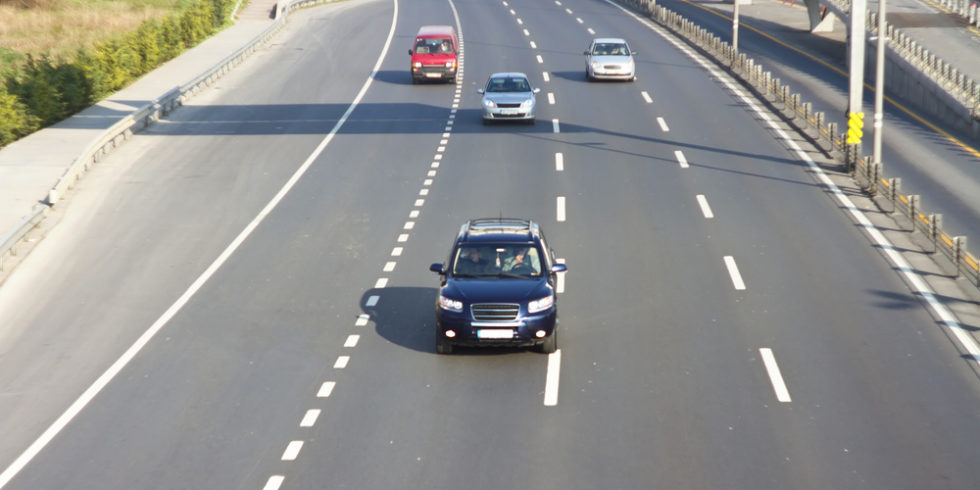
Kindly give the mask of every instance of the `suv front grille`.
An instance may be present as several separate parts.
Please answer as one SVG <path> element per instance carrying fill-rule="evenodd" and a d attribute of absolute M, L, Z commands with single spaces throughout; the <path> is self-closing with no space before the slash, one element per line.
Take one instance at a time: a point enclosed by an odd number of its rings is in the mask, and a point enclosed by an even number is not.
<path fill-rule="evenodd" d="M 519 305 L 507 303 L 487 303 L 483 304 L 473 304 L 471 308 L 472 315 L 475 321 L 512 321 L 517 319 L 519 312 Z"/>

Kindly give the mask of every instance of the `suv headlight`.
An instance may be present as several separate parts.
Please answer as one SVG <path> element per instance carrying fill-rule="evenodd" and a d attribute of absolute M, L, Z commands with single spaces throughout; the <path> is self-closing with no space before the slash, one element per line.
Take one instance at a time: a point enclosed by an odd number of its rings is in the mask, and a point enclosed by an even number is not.
<path fill-rule="evenodd" d="M 486 107 L 489 108 L 494 108 L 497 106 L 496 105 L 492 100 L 486 99 L 483 102 Z"/>
<path fill-rule="evenodd" d="M 534 99 L 527 99 L 521 103 L 521 108 L 526 109 L 530 108 L 534 103 Z"/>
<path fill-rule="evenodd" d="M 532 314 L 546 310 L 550 308 L 554 305 L 554 295 L 550 295 L 533 301 L 528 302 L 528 313 Z"/>
<path fill-rule="evenodd" d="M 454 312 L 462 312 L 463 306 L 463 301 L 450 298 L 440 295 L 439 298 L 439 305 L 442 309 Z"/>

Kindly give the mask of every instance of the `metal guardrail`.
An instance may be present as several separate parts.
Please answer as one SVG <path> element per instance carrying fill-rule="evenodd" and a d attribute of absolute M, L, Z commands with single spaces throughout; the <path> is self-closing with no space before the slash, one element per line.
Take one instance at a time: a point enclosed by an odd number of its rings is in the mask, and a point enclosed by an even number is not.
<path fill-rule="evenodd" d="M 14 228 L 0 238 L 0 271 L 3 271 L 3 262 L 5 257 L 16 254 L 16 247 L 26 235 L 45 219 L 49 207 L 53 207 L 87 170 L 104 156 L 138 132 L 144 129 L 181 105 L 204 88 L 211 85 L 253 53 L 285 24 L 289 12 L 298 8 L 331 2 L 337 0 L 278 0 L 276 8 L 276 17 L 274 23 L 260 33 L 244 46 L 189 81 L 168 91 L 151 102 L 137 109 L 101 133 L 72 163 L 48 192 L 43 205 L 39 205 Z"/>
<path fill-rule="evenodd" d="M 656 4 L 654 0 L 618 0 L 624 4 L 631 6 L 699 48 L 733 73 L 782 110 L 787 119 L 801 131 L 808 134 L 819 144 L 826 145 L 828 150 L 851 170 L 857 182 L 871 194 L 886 197 L 893 205 L 893 211 L 909 218 L 913 224 L 913 229 L 923 232 L 935 248 L 954 263 L 958 274 L 965 277 L 980 290 L 980 261 L 967 250 L 967 237 L 951 235 L 942 229 L 942 215 L 928 213 L 922 209 L 920 195 L 903 195 L 900 190 L 900 179 L 889 179 L 881 174 L 882 165 L 872 165 L 869 157 L 859 157 L 860 147 L 845 144 L 845 134 L 839 130 L 836 123 L 827 123 L 824 112 L 813 112 L 812 103 L 802 101 L 801 95 L 792 92 L 790 87 L 743 53 L 736 52 L 729 43 L 680 15 Z"/>

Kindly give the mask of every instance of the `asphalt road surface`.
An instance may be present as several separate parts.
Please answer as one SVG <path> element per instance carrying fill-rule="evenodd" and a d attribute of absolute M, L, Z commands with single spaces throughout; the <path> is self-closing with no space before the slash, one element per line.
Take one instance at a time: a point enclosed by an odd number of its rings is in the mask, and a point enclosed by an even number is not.
<path fill-rule="evenodd" d="M 328 488 L 333 489 L 662 488 L 873 489 L 972 488 L 980 478 L 975 449 L 980 427 L 980 384 L 974 366 L 873 244 L 752 102 L 690 52 L 613 5 L 599 1 L 357 0 L 301 11 L 270 45 L 205 93 L 115 151 L 78 185 L 55 226 L 0 291 L 0 487 L 12 489 Z M 459 226 L 468 218 L 503 215 L 538 220 L 569 271 L 561 278 L 559 352 L 550 356 L 519 350 L 467 350 L 447 357 L 435 354 L 433 309 L 438 279 L 427 267 L 443 259 Z M 464 45 L 461 84 L 411 84 L 406 50 L 422 24 L 457 24 Z M 477 90 L 492 71 L 524 71 L 541 91 L 536 125 L 481 125 Z M 626 36 L 639 52 L 637 82 L 587 83 L 582 52 L 593 35 Z"/>

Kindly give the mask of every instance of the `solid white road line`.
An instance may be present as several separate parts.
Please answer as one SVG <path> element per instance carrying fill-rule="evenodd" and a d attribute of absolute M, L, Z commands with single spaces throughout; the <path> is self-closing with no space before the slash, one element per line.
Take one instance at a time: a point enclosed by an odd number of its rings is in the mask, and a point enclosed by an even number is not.
<path fill-rule="evenodd" d="M 397 25 L 398 3 L 394 2 L 391 24 L 387 38 L 371 72 L 351 103 L 332 128 L 307 158 L 259 213 L 236 237 L 208 267 L 162 315 L 105 371 L 26 449 L 0 474 L 0 490 L 4 487 L 56 436 L 120 373 L 150 341 L 188 302 L 222 266 L 287 195 L 324 151 L 358 106 L 375 79 L 390 47 Z"/>
<path fill-rule="evenodd" d="M 556 217 L 558 222 L 563 222 L 566 220 L 565 203 L 565 196 L 558 196 L 556 200 L 556 209 L 557 207 Z"/>
<path fill-rule="evenodd" d="M 731 279 L 736 290 L 742 290 L 746 289 L 745 285 L 741 277 L 737 266 L 733 257 L 731 256 L 725 256 L 724 259 L 725 264 L 731 277 Z"/>
<path fill-rule="evenodd" d="M 677 149 L 674 153 L 677 160 L 681 168 L 689 168 L 689 165 L 687 160 L 685 156 L 682 151 L 678 150 Z"/>
<path fill-rule="evenodd" d="M 771 349 L 767 348 L 760 348 L 760 352 L 778 401 L 785 403 L 791 402 L 791 398 L 782 377 L 777 363 Z"/>
<path fill-rule="evenodd" d="M 303 446 L 303 441 L 291 441 L 287 446 L 280 460 L 287 461 L 294 461 L 298 457 L 299 453 Z"/>
<path fill-rule="evenodd" d="M 714 217 L 713 213 L 705 196 L 700 194 L 696 196 L 696 197 L 703 214 L 706 219 L 710 219 Z"/>
<path fill-rule="evenodd" d="M 549 355 L 548 360 L 544 398 L 544 406 L 553 406 L 557 405 L 560 373 L 561 357 L 561 350 L 559 349 L 555 352 Z"/>

